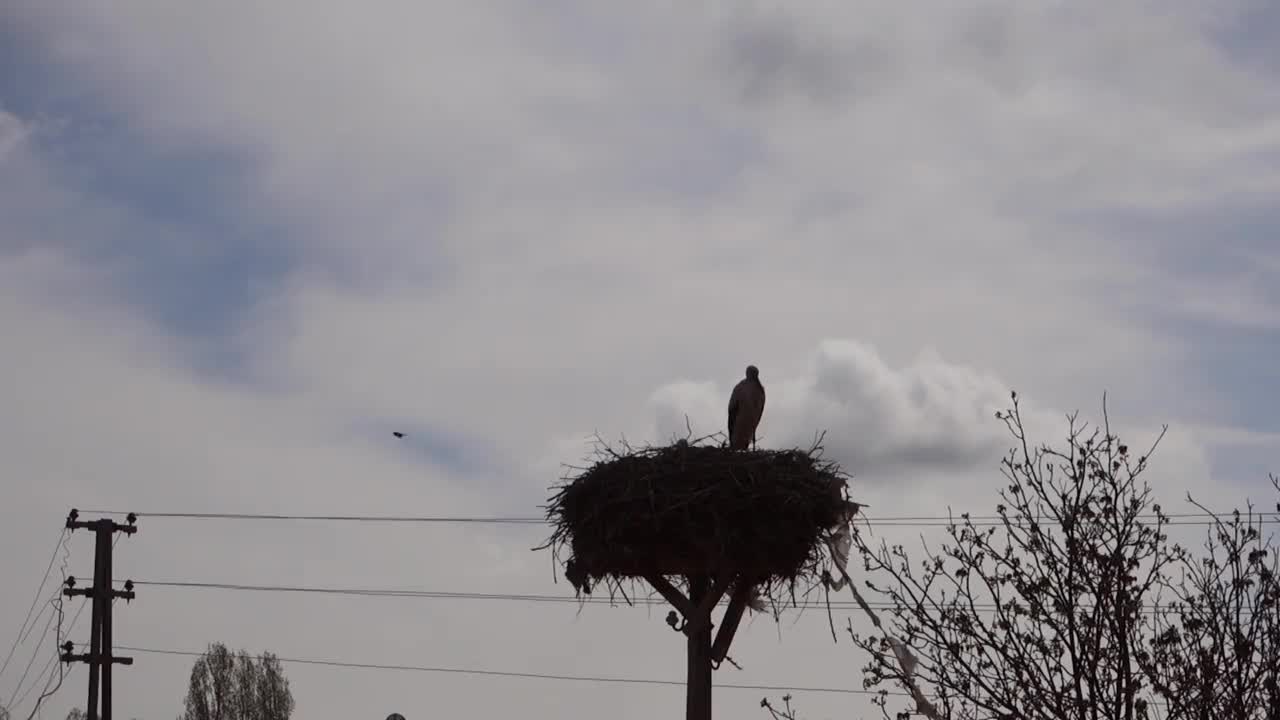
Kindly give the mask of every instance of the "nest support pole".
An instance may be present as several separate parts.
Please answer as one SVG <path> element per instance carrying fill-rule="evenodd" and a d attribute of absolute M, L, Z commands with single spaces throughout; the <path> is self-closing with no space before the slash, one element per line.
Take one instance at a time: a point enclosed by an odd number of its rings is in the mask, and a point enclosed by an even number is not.
<path fill-rule="evenodd" d="M 741 581 L 732 595 L 711 649 L 711 660 L 716 667 L 726 658 L 730 646 L 747 607 L 752 589 L 751 584 Z"/>
<path fill-rule="evenodd" d="M 692 626 L 686 628 L 688 649 L 686 720 L 712 720 L 712 628 L 710 620 L 710 610 L 702 611 L 706 600 L 711 599 L 713 608 L 716 599 L 713 595 L 710 580 L 705 575 L 689 577 L 689 605 L 697 609 L 698 615 L 688 620 Z"/>
<path fill-rule="evenodd" d="M 717 631 L 712 622 L 712 612 L 729 588 L 733 578 L 729 575 L 722 576 L 713 583 L 707 574 L 687 576 L 688 588 L 687 596 L 661 576 L 653 575 L 645 577 L 681 614 L 686 621 L 678 629 L 687 636 L 687 675 L 686 720 L 710 720 L 712 707 L 713 670 L 723 661 L 745 611 L 751 591 L 751 584 L 740 582 L 734 591 L 720 627 Z"/>

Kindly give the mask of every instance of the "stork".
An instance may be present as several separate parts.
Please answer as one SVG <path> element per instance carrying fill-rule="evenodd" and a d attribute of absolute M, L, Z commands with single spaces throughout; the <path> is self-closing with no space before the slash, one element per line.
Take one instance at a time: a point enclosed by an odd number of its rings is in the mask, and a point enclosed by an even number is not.
<path fill-rule="evenodd" d="M 759 372 L 756 366 L 750 365 L 746 368 L 745 377 L 733 388 L 728 407 L 728 421 L 729 445 L 731 449 L 742 450 L 754 445 L 756 429 L 761 419 L 766 399 L 765 389 L 759 379 Z"/>

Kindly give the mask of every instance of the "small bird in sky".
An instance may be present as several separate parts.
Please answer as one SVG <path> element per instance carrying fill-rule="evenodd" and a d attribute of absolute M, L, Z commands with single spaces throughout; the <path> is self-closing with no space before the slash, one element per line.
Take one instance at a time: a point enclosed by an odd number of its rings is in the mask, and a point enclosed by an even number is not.
<path fill-rule="evenodd" d="M 402 432 L 397 431 L 393 431 L 393 435 L 397 438 L 404 438 L 405 434 Z"/>
<path fill-rule="evenodd" d="M 745 378 L 734 387 L 728 404 L 728 419 L 729 445 L 731 449 L 746 449 L 755 443 L 755 432 L 761 419 L 766 399 L 765 389 L 759 379 L 759 370 L 755 365 L 749 365 L 746 369 Z"/>

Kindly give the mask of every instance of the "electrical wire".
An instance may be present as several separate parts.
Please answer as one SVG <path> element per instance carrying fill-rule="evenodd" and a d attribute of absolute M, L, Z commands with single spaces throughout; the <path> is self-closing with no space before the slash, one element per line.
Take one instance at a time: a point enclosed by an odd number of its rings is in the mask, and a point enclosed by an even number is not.
<path fill-rule="evenodd" d="M 44 701 L 58 692 L 62 686 L 68 671 L 60 663 L 57 668 L 57 681 L 54 685 L 54 673 L 49 672 L 51 665 L 60 661 L 61 644 L 74 628 L 84 608 L 90 602 L 86 597 L 80 604 L 64 634 L 61 627 L 62 610 L 59 606 L 59 627 L 55 654 L 37 677 L 42 677 L 48 672 L 42 693 L 37 699 L 27 720 L 31 720 L 35 717 Z M 20 705 L 38 684 L 30 686 L 14 707 Z"/>
<path fill-rule="evenodd" d="M 297 521 L 363 522 L 386 523 L 449 523 L 542 525 L 547 523 L 545 518 L 522 517 L 349 515 L 274 514 L 195 512 L 134 512 L 135 517 L 143 518 Z M 965 521 L 961 514 L 953 516 L 865 516 L 865 520 L 873 525 L 913 527 L 946 527 L 953 524 L 960 525 Z M 1164 514 L 1168 526 L 1184 525 L 1199 526 L 1213 525 L 1215 521 L 1230 517 L 1231 513 L 1199 513 Z M 1004 519 L 997 515 L 969 516 L 968 520 L 977 527 L 1003 526 Z M 127 515 L 129 511 L 107 510 L 84 510 L 83 513 L 118 516 Z M 1053 518 L 1035 519 L 1042 525 L 1057 525 L 1061 522 Z M 1158 516 L 1151 514 L 1136 516 L 1138 520 L 1154 522 Z M 1280 513 L 1254 513 L 1259 518 L 1270 516 L 1280 520 Z M 1029 520 L 1011 518 L 1011 522 L 1016 525 Z"/>
<path fill-rule="evenodd" d="M 42 604 L 40 612 L 38 612 L 26 628 L 25 632 L 20 639 L 20 644 L 25 645 L 35 628 L 46 613 L 52 611 L 52 604 L 48 602 Z"/>
<path fill-rule="evenodd" d="M 611 597 L 578 597 L 562 595 L 413 590 L 406 589 L 296 586 L 184 581 L 160 581 L 132 580 L 133 585 L 185 589 L 209 589 L 233 591 L 317 594 L 343 596 L 439 600 L 505 601 L 553 604 L 604 605 L 615 607 L 630 605 L 639 606 L 665 606 L 669 604 L 665 599 L 657 597 L 633 597 L 628 600 L 618 600 Z M 849 601 L 805 600 L 797 603 L 796 609 L 819 608 L 844 611 L 860 609 L 863 605 Z M 1172 608 L 1149 607 L 1140 609 L 1141 614 L 1152 616 L 1175 612 Z M 871 601 L 866 604 L 874 610 L 894 610 L 897 606 L 887 601 Z M 979 602 L 972 605 L 975 610 L 997 610 L 996 604 Z M 1081 604 L 1076 608 L 1083 611 L 1093 610 L 1093 605 Z M 719 606 L 727 605 L 728 599 L 718 601 Z"/>
<path fill-rule="evenodd" d="M 53 674 L 49 670 L 54 669 L 54 663 L 59 660 L 59 656 L 56 654 L 50 658 L 37 676 L 37 683 L 30 686 L 18 697 L 13 706 L 15 709 L 21 705 L 35 688 L 39 686 L 39 679 L 45 679 L 47 688 L 49 682 L 53 680 Z"/>
<path fill-rule="evenodd" d="M 54 611 L 56 619 L 54 654 L 37 675 L 36 681 L 23 692 L 16 704 L 11 701 L 9 708 L 13 709 L 22 704 L 34 689 L 40 686 L 40 678 L 45 678 L 42 691 L 33 706 L 27 720 L 32 720 L 38 713 L 43 702 L 61 689 L 67 673 L 66 668 L 59 663 L 56 667 L 56 685 L 51 667 L 61 659 L 62 644 L 78 620 L 87 602 L 87 597 L 78 607 L 70 625 L 64 630 L 64 602 L 61 587 L 66 585 L 68 567 L 70 560 L 70 552 L 68 540 L 70 536 L 69 531 L 61 544 L 63 558 L 59 569 L 61 577 L 60 589 L 51 598 L 49 605 Z M 16 694 L 21 687 L 21 683 L 15 689 Z"/>
<path fill-rule="evenodd" d="M 60 549 L 64 548 L 69 536 L 65 526 L 60 532 L 59 537 L 54 549 L 43 577 L 33 596 L 33 600 L 25 618 L 4 661 L 0 666 L 0 677 L 1 679 L 19 645 L 23 643 L 29 634 L 28 623 L 32 623 L 32 627 L 39 621 L 39 616 L 32 622 L 32 614 L 35 610 L 43 593 Z"/>
<path fill-rule="evenodd" d="M 686 687 L 685 681 L 624 677 L 587 676 L 434 666 L 350 662 L 327 659 L 306 659 L 275 656 L 282 663 L 357 669 L 387 670 L 470 675 L 492 677 L 597 683 L 656 685 Z M 715 688 L 777 692 L 816 693 L 861 695 L 879 695 L 880 691 L 851 688 L 784 686 L 731 683 L 717 683 Z M 113 646 L 114 650 L 141 653 L 191 657 L 202 657 L 204 653 L 197 652 L 127 646 Z"/>
<path fill-rule="evenodd" d="M 160 581 L 132 580 L 134 586 L 143 586 L 194 589 L 212 589 L 236 591 L 294 593 L 310 593 L 342 596 L 469 600 L 591 605 L 625 605 L 628 601 L 602 597 L 536 594 L 496 593 L 416 590 L 379 588 L 355 588 L 269 585 L 183 581 Z M 666 600 L 654 597 L 636 597 L 630 599 L 630 604 L 641 606 L 660 606 L 668 604 Z M 848 601 L 834 601 L 830 603 L 831 609 L 856 609 L 857 605 Z M 727 604 L 728 600 L 721 600 L 720 605 Z"/>
<path fill-rule="evenodd" d="M 37 648 L 32 654 L 13 692 L 10 697 L 6 707 L 13 707 L 15 698 L 16 698 L 25 682 L 34 663 L 39 654 L 39 647 L 42 646 L 49 630 L 53 625 L 54 620 L 58 617 L 58 613 L 52 613 L 47 622 L 37 643 Z M 56 595 L 50 602 L 58 602 L 61 598 Z"/>
<path fill-rule="evenodd" d="M 195 512 L 138 512 L 133 514 L 139 518 L 221 519 L 240 520 L 317 521 L 403 523 L 464 523 L 487 524 L 544 524 L 545 520 L 537 518 L 509 517 L 460 517 L 438 516 L 383 516 L 335 515 L 273 514 Z M 95 510 L 83 510 L 84 514 L 112 515 L 116 516 L 129 515 L 129 511 Z"/>

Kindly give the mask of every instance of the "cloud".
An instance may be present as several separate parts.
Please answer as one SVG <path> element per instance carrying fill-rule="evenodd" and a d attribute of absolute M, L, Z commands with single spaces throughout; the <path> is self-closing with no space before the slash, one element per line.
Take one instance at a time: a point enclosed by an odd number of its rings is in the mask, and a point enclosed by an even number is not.
<path fill-rule="evenodd" d="M 725 74 L 736 80 L 744 101 L 755 104 L 786 102 L 798 97 L 820 106 L 838 105 L 852 97 L 864 99 L 882 90 L 900 76 L 897 54 L 893 51 L 894 41 L 884 24 L 873 21 L 839 35 L 818 17 L 799 15 L 781 10 L 742 10 L 727 19 L 720 56 Z"/>
<path fill-rule="evenodd" d="M 29 129 L 25 123 L 15 115 L 0 108 L 0 162 L 3 162 L 8 154 L 16 150 L 19 145 L 23 142 L 29 133 Z"/>
<path fill-rule="evenodd" d="M 988 466 L 1005 451 L 1007 434 L 993 413 L 1009 407 L 1009 388 L 995 378 L 958 365 L 949 364 L 934 353 L 926 353 L 906 367 L 890 368 L 872 346 L 847 339 L 823 341 L 812 357 L 808 371 L 799 377 L 764 378 L 770 399 L 760 432 L 766 447 L 803 446 L 825 432 L 824 446 L 829 454 L 866 483 L 889 482 L 913 470 L 967 472 Z M 690 418 L 696 435 L 721 430 L 728 387 L 717 383 L 682 382 L 661 387 L 652 397 L 659 436 L 684 435 L 686 414 Z"/>
<path fill-rule="evenodd" d="M 1012 408 L 1011 388 L 992 373 L 949 362 L 930 348 L 898 367 L 891 366 L 866 342 L 829 339 L 819 344 L 802 373 L 774 378 L 761 368 L 769 401 L 758 433 L 762 447 L 808 447 L 822 432 L 824 453 L 852 475 L 851 493 L 881 515 L 919 515 L 923 508 L 966 508 L 993 505 L 1001 483 L 999 461 L 1018 444 L 1006 424 L 994 414 Z M 1132 413 L 1123 393 L 1111 399 L 1105 415 L 1102 399 L 1058 410 L 1022 391 L 1018 407 L 1030 444 L 1064 448 L 1074 414 L 1078 427 L 1100 428 L 1109 419 L 1111 430 L 1135 448 L 1146 449 L 1162 432 L 1158 423 Z M 687 435 L 690 427 L 696 437 L 722 431 L 731 382 L 682 380 L 662 385 L 650 396 L 649 405 L 654 420 L 649 437 L 660 443 Z M 1204 429 L 1172 427 L 1161 442 L 1146 478 L 1166 504 L 1180 500 L 1188 489 L 1202 490 L 1214 481 L 1205 447 Z"/>

